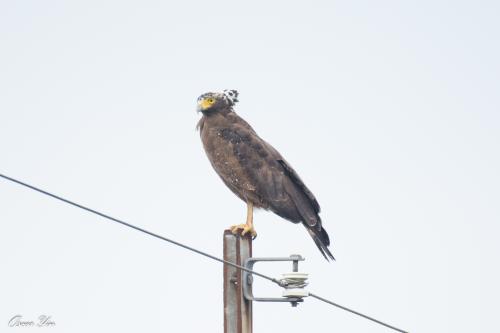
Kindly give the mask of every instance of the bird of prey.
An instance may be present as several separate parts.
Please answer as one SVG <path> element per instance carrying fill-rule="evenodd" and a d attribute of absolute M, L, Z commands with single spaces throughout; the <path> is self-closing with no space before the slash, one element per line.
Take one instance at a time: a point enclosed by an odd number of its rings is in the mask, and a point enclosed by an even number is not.
<path fill-rule="evenodd" d="M 257 135 L 251 126 L 243 119 L 235 113 L 234 106 L 238 99 L 238 92 L 234 90 L 225 90 L 221 92 L 209 92 L 202 95 L 198 98 L 198 111 L 203 114 L 197 126 L 206 153 L 214 169 L 229 189 L 247 204 L 247 216 L 246 223 L 229 227 L 233 233 L 250 234 L 255 238 L 257 234 L 253 225 L 253 208 L 261 208 L 271 211 L 285 219 L 294 223 L 300 223 L 305 227 L 324 257 L 328 260 L 334 258 L 328 247 L 330 243 L 329 237 L 323 226 L 319 215 L 320 207 L 316 199 L 287 161 L 283 158 L 279 152 Z"/>

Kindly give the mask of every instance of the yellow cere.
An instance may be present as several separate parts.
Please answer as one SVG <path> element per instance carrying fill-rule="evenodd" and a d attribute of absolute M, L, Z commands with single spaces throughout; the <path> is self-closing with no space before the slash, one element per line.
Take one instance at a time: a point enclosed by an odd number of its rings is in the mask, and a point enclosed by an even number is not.
<path fill-rule="evenodd" d="M 202 110 L 209 108 L 215 101 L 215 100 L 216 99 L 208 97 L 210 98 L 204 98 L 200 100 L 199 104 Z"/>

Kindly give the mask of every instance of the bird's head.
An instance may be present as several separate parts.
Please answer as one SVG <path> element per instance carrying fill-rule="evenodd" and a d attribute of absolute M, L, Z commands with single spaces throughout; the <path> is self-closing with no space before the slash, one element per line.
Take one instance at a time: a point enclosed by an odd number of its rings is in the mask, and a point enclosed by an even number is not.
<path fill-rule="evenodd" d="M 209 92 L 201 95 L 198 99 L 198 111 L 204 113 L 205 115 L 219 110 L 231 108 L 238 100 L 238 92 L 235 90 L 224 90 L 222 93 L 218 92 Z"/>

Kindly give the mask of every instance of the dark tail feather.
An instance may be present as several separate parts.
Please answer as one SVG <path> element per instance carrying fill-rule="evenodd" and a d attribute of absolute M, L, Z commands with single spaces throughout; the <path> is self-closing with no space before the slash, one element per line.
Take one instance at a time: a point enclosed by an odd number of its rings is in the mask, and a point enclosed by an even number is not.
<path fill-rule="evenodd" d="M 310 227 L 310 226 L 304 224 L 304 225 L 313 239 L 316 245 L 320 251 L 327 261 L 336 259 L 334 257 L 328 248 L 330 244 L 329 236 L 324 228 L 320 230 L 318 230 L 314 227 Z"/>

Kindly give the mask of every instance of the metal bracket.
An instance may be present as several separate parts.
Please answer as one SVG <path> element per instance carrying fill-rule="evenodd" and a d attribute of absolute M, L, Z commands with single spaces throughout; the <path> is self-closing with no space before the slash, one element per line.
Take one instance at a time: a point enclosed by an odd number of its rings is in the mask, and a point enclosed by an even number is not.
<path fill-rule="evenodd" d="M 300 297 L 280 297 L 276 298 L 260 297 L 254 297 L 252 288 L 253 282 L 253 277 L 252 273 L 243 270 L 243 293 L 245 298 L 250 301 L 271 302 L 290 302 L 293 307 L 297 306 L 298 303 L 304 300 Z M 293 261 L 293 272 L 298 272 L 298 262 L 306 259 L 299 255 L 290 255 L 290 257 L 280 257 L 258 258 L 249 258 L 244 261 L 244 267 L 253 270 L 253 267 L 256 262 L 268 262 Z"/>

